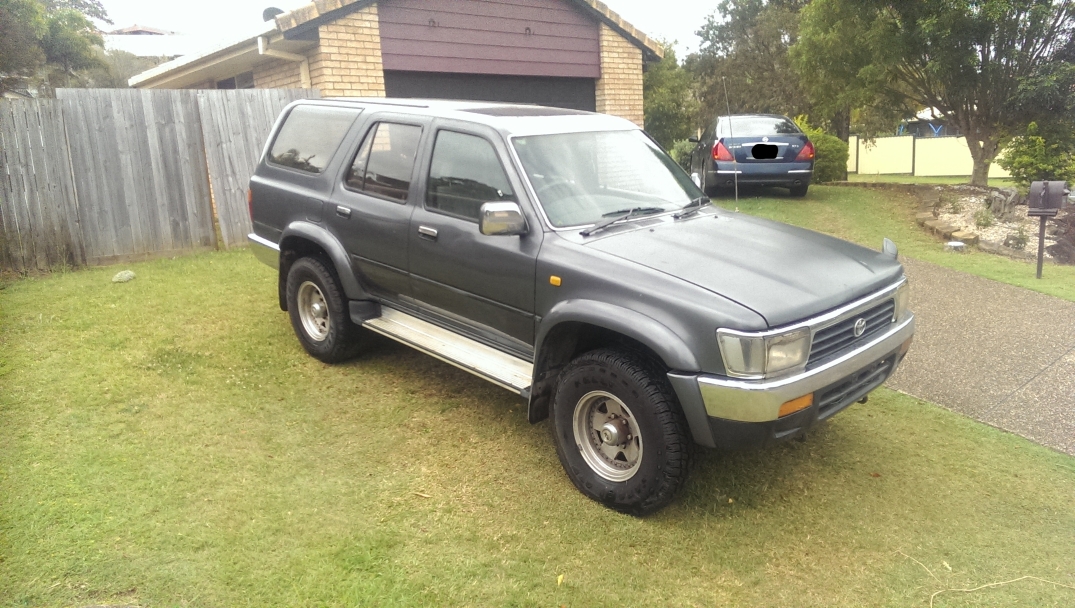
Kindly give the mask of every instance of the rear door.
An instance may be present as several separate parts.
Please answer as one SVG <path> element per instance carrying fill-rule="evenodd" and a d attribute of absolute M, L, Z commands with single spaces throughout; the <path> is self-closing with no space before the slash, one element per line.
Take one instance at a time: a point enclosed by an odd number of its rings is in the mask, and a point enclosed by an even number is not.
<path fill-rule="evenodd" d="M 503 201 L 519 202 L 522 185 L 508 160 L 507 149 L 498 133 L 485 127 L 454 121 L 438 121 L 434 126 L 428 158 L 422 169 L 424 191 L 412 217 L 409 235 L 413 289 L 420 311 L 438 321 L 482 340 L 523 355 L 531 355 L 534 338 L 534 303 L 536 260 L 542 237 L 540 225 L 525 204 L 521 203 L 530 224 L 529 233 L 521 236 L 486 236 L 479 232 L 478 218 L 481 205 L 486 202 Z"/>
<path fill-rule="evenodd" d="M 375 113 L 369 119 L 348 159 L 348 166 L 336 188 L 332 202 L 325 211 L 326 219 L 350 255 L 365 287 L 377 297 L 403 305 L 410 294 L 410 282 L 408 274 L 408 227 L 418 197 L 416 160 L 423 138 L 428 130 L 430 119 L 402 114 Z"/>

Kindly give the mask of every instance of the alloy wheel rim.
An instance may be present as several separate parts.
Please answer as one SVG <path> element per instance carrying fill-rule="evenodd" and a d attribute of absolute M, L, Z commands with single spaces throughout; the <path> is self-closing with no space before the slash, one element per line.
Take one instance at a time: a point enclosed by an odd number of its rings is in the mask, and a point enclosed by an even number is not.
<path fill-rule="evenodd" d="M 637 421 L 630 409 L 616 396 L 604 391 L 593 391 L 585 395 L 577 402 L 573 417 L 573 432 L 577 447 L 589 467 L 602 478 L 615 482 L 623 482 L 633 477 L 638 471 L 642 460 L 643 444 Z"/>

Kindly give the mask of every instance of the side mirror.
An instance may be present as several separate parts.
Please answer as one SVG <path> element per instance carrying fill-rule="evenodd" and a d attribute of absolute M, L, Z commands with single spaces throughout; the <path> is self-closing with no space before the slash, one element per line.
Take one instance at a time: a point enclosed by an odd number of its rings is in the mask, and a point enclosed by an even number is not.
<path fill-rule="evenodd" d="M 517 202 L 488 202 L 481 205 L 479 220 L 479 229 L 482 234 L 492 236 L 499 235 L 503 236 L 520 235 L 527 233 L 526 221 Z"/>
<path fill-rule="evenodd" d="M 692 136 L 687 139 L 691 143 L 696 143 L 694 144 L 700 143 L 700 138 L 698 137 Z"/>

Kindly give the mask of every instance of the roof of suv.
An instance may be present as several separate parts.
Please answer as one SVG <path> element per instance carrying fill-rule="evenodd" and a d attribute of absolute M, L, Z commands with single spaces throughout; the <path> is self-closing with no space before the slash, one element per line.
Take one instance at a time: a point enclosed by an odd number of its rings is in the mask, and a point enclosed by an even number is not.
<path fill-rule="evenodd" d="M 636 125 L 624 119 L 604 114 L 545 106 L 489 102 L 430 99 L 374 98 L 337 97 L 314 100 L 301 100 L 294 103 L 302 105 L 310 104 L 343 105 L 355 106 L 371 110 L 380 110 L 438 118 L 452 119 L 488 125 L 510 136 L 518 136 L 559 133 L 638 129 Z"/>

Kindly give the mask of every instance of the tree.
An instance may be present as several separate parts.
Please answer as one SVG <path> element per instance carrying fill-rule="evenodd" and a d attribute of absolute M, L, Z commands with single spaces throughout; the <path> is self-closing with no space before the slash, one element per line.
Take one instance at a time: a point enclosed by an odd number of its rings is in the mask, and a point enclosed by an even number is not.
<path fill-rule="evenodd" d="M 89 17 L 110 22 L 99 0 L 0 0 L 0 92 L 18 86 L 38 85 L 48 94 L 56 87 L 82 83 L 85 71 L 102 65 L 99 54 L 103 46 L 103 41 L 95 26 L 90 22 Z"/>
<path fill-rule="evenodd" d="M 45 56 L 38 43 L 45 30 L 46 26 L 43 8 L 37 0 L 0 0 L 0 94 L 11 88 L 18 82 L 34 74 L 44 62 Z"/>
<path fill-rule="evenodd" d="M 102 64 L 87 71 L 84 75 L 88 86 L 102 88 L 129 88 L 128 82 L 131 77 L 141 73 L 167 61 L 167 57 L 140 57 L 128 52 L 114 49 L 107 51 L 99 48 L 95 50 Z"/>
<path fill-rule="evenodd" d="M 971 184 L 986 186 L 989 167 L 1002 145 L 1012 137 L 1024 132 L 1031 121 L 1069 120 L 1072 93 L 1070 82 L 1075 14 L 1070 0 L 947 0 L 943 2 L 923 2 L 916 0 L 814 0 L 803 12 L 800 32 L 803 46 L 797 53 L 813 92 L 823 85 L 838 90 L 825 103 L 896 106 L 901 104 L 937 109 L 965 135 L 974 162 Z M 1058 117 L 1054 112 L 1060 107 L 1068 114 Z"/>
<path fill-rule="evenodd" d="M 665 54 L 661 61 L 648 67 L 643 79 L 644 101 L 644 113 L 646 130 L 666 149 L 671 149 L 676 141 L 685 140 L 693 134 L 695 119 L 697 112 L 697 103 L 692 94 L 692 76 L 678 63 L 673 44 L 662 44 Z"/>
<path fill-rule="evenodd" d="M 695 77 L 706 124 L 719 114 L 744 112 L 780 113 L 793 116 L 808 113 L 810 105 L 788 56 L 788 47 L 797 40 L 799 12 L 806 0 L 723 0 L 717 10 L 722 17 L 711 16 L 697 34 L 704 40 L 700 51 L 685 62 L 686 67 Z"/>
<path fill-rule="evenodd" d="M 74 10 L 88 18 L 98 20 L 108 24 L 113 24 L 108 15 L 100 0 L 44 0 L 45 7 L 50 13 L 66 9 Z"/>
<path fill-rule="evenodd" d="M 60 9 L 48 15 L 45 34 L 41 38 L 40 44 L 50 68 L 47 84 L 52 90 L 78 81 L 76 72 L 102 66 L 103 63 L 94 50 L 103 47 L 103 40 L 96 28 L 84 15 L 72 9 Z"/>
<path fill-rule="evenodd" d="M 828 129 L 843 140 L 848 141 L 854 123 L 856 134 L 870 138 L 880 133 L 894 131 L 900 119 L 913 116 L 915 112 L 902 97 L 887 94 L 877 72 L 867 69 L 870 64 L 870 55 L 864 51 L 860 38 L 870 25 L 863 21 L 864 16 L 857 6 L 850 3 L 839 3 L 825 10 L 808 9 L 801 11 L 798 41 L 789 48 L 789 54 L 815 114 L 828 119 Z"/>

